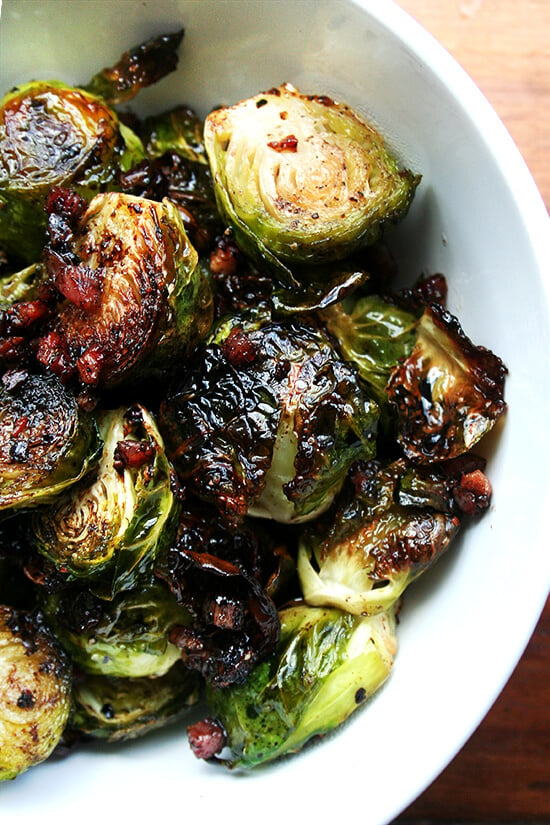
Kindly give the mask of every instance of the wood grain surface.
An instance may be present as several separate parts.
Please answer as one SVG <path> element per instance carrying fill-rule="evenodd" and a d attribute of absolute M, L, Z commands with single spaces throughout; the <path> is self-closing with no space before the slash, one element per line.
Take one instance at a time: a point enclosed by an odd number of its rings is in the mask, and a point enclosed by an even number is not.
<path fill-rule="evenodd" d="M 448 768 L 396 821 L 395 825 L 436 822 L 473 823 L 550 823 L 550 599 L 526 652 L 504 691 L 483 723 Z M 550 210 L 550 0 L 399 0 L 399 4 L 414 17 L 444 45 L 474 80 L 502 119 L 528 165 L 546 205 Z"/>

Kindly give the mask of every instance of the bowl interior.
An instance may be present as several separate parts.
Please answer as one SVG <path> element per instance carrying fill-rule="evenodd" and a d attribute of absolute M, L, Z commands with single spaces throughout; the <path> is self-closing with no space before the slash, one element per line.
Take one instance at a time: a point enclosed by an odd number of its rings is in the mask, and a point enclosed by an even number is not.
<path fill-rule="evenodd" d="M 188 817 L 204 809 L 227 822 L 246 822 L 268 805 L 282 807 L 294 817 L 330 823 L 343 811 L 361 811 L 370 825 L 391 821 L 445 767 L 489 709 L 521 655 L 543 606 L 550 584 L 550 560 L 543 542 L 543 519 L 549 503 L 550 442 L 545 421 L 550 405 L 549 354 L 548 219 L 539 196 L 513 143 L 480 93 L 444 51 L 394 4 L 337 0 L 231 0 L 98 0 L 60 5 L 56 0 L 4 0 L 0 27 L 1 89 L 32 78 L 53 78 L 81 83 L 135 42 L 185 26 L 179 71 L 140 95 L 133 107 L 143 114 L 186 101 L 204 115 L 212 106 L 237 100 L 288 80 L 304 92 L 326 93 L 349 103 L 377 124 L 404 163 L 424 175 L 408 219 L 389 236 L 407 281 L 424 272 L 444 272 L 450 284 L 449 306 L 473 340 L 499 353 L 509 368 L 506 396 L 510 412 L 484 445 L 495 496 L 489 513 L 462 534 L 453 551 L 406 594 L 399 627 L 400 648 L 392 676 L 380 693 L 339 732 L 298 756 L 245 777 L 194 760 L 184 736 L 172 730 L 132 744 L 105 749 L 99 746 L 45 764 L 0 789 L 0 806 L 15 822 L 30 821 L 37 815 L 60 819 L 80 811 L 92 788 L 101 794 L 101 809 L 139 823 L 170 816 L 180 806 Z"/>

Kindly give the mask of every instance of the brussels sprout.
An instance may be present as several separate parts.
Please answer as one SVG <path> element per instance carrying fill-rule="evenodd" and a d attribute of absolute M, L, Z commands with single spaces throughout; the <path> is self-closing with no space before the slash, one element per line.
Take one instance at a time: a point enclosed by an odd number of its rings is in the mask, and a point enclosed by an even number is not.
<path fill-rule="evenodd" d="M 400 169 L 378 133 L 349 108 L 326 97 L 302 94 L 287 84 L 226 108 L 215 110 L 206 117 L 204 139 L 213 174 L 220 212 L 232 227 L 238 242 L 248 253 L 273 265 L 286 281 L 303 283 L 300 276 L 289 272 L 288 266 L 345 258 L 356 249 L 377 239 L 384 223 L 400 218 L 406 213 L 419 180 L 418 176 Z"/>
<path fill-rule="evenodd" d="M 144 157 L 144 151 L 140 140 L 101 99 L 82 90 L 54 81 L 36 81 L 23 85 L 8 93 L 0 103 L 0 244 L 7 253 L 28 263 L 38 260 L 45 242 L 46 217 L 43 209 L 46 198 L 52 187 L 70 186 L 86 197 L 112 185 L 119 169 L 127 169 Z"/>
<path fill-rule="evenodd" d="M 393 302 L 376 295 L 370 295 L 329 307 L 321 314 L 328 330 L 338 341 L 343 356 L 357 366 L 359 373 L 380 405 L 385 416 L 394 420 L 398 439 L 407 457 L 414 461 L 427 462 L 452 458 L 471 449 L 493 426 L 506 408 L 503 396 L 506 369 L 501 360 L 487 349 L 476 346 L 466 337 L 457 319 L 436 303 L 431 303 L 418 313 L 408 311 Z"/>
<path fill-rule="evenodd" d="M 112 601 L 101 601 L 86 591 L 67 590 L 47 595 L 41 605 L 57 637 L 79 666 L 90 673 L 130 678 L 164 675 L 181 656 L 179 649 L 168 641 L 168 632 L 173 625 L 186 625 L 191 620 L 188 611 L 178 605 L 169 592 L 160 583 L 135 590 L 118 594 Z"/>
<path fill-rule="evenodd" d="M 2 688 L 0 695 L 0 780 L 12 779 L 22 772 L 48 758 L 58 743 L 68 720 L 71 702 L 71 669 L 69 660 L 38 613 L 28 613 L 0 605 L 0 681 Z"/>
<path fill-rule="evenodd" d="M 211 342 L 162 405 L 160 421 L 169 453 L 183 482 L 204 500 L 213 501 L 228 520 L 239 521 L 246 513 L 287 523 L 310 520 L 329 507 L 353 461 L 374 455 L 378 413 L 376 405 L 364 396 L 354 370 L 340 359 L 328 338 L 315 327 L 288 321 L 279 323 L 252 317 L 234 318 L 218 326 Z"/>
<path fill-rule="evenodd" d="M 62 356 L 68 361 L 82 382 L 89 386 L 111 387 L 125 380 L 162 375 L 179 365 L 179 358 L 187 355 L 210 328 L 213 313 L 210 287 L 198 263 L 197 253 L 189 242 L 177 207 L 166 199 L 162 204 L 118 193 L 106 193 L 96 196 L 82 214 L 82 205 L 66 190 L 56 190 L 49 201 L 51 242 L 46 251 L 46 263 L 54 283 L 65 299 L 59 307 L 57 324 L 52 332 L 42 340 L 38 358 L 53 370 Z"/>
<path fill-rule="evenodd" d="M 344 493 L 334 511 L 322 521 L 305 530 L 301 538 L 297 565 L 304 598 L 310 605 L 339 607 L 358 615 L 367 615 L 386 610 L 399 598 L 407 586 L 434 563 L 449 546 L 460 526 L 463 515 L 474 515 L 483 511 L 490 502 L 491 488 L 483 472 L 484 460 L 473 456 L 464 456 L 454 461 L 418 468 L 403 459 L 384 465 L 377 461 L 358 463 L 351 475 L 353 484 Z"/>
<path fill-rule="evenodd" d="M 51 502 L 64 490 L 79 480 L 96 464 L 101 448 L 101 443 L 95 422 L 91 415 L 79 409 L 75 399 L 55 376 L 32 375 L 22 370 L 5 372 L 0 384 L 0 510 L 28 507 Z"/>
<path fill-rule="evenodd" d="M 120 591 L 133 588 L 143 577 L 150 578 L 154 559 L 162 547 L 173 539 L 177 524 L 178 504 L 171 487 L 172 471 L 164 453 L 162 440 L 152 416 L 143 406 L 98 412 L 98 424 L 104 444 L 103 451 L 97 473 L 88 477 L 56 500 L 50 508 L 35 513 L 31 524 L 37 550 L 53 562 L 69 581 L 86 580 L 98 595 L 110 598 Z"/>
<path fill-rule="evenodd" d="M 233 766 L 252 767 L 298 750 L 312 737 L 327 733 L 345 720 L 378 689 L 390 673 L 397 645 L 395 634 L 395 618 L 393 610 L 368 619 L 339 610 L 314 608 L 298 603 L 281 611 L 281 636 L 277 650 L 269 660 L 257 666 L 245 685 L 206 692 L 213 718 L 221 726 L 222 738 L 214 732 L 214 749 L 202 738 L 201 722 L 189 728 L 190 744 L 197 755 L 214 756 L 226 738 L 229 753 L 221 752 L 221 760 Z"/>
<path fill-rule="evenodd" d="M 105 68 L 95 75 L 85 87 L 90 92 L 113 106 L 129 101 L 143 88 L 154 84 L 177 68 L 178 60 L 178 50 L 184 35 L 185 30 L 181 29 L 173 33 L 152 38 L 130 49 L 122 55 L 114 66 Z"/>
<path fill-rule="evenodd" d="M 200 687 L 199 677 L 184 667 L 181 662 L 175 664 L 165 675 L 157 678 L 141 678 L 131 679 L 94 675 L 86 675 L 76 681 L 73 692 L 73 707 L 70 723 L 71 729 L 93 738 L 114 742 L 137 738 L 167 725 L 183 717 L 199 699 Z"/>

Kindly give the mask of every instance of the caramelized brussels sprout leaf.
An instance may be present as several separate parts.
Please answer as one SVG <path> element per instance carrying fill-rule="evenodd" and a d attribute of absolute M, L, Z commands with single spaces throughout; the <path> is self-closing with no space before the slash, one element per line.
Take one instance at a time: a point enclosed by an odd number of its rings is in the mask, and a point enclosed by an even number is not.
<path fill-rule="evenodd" d="M 185 716 L 198 701 L 200 692 L 200 683 L 198 675 L 188 670 L 179 661 L 165 675 L 154 678 L 140 678 L 128 679 L 97 675 L 84 675 L 75 682 L 73 693 L 73 707 L 70 722 L 71 729 L 92 738 L 113 742 L 134 739 L 166 726 Z"/>
<path fill-rule="evenodd" d="M 0 384 L 0 510 L 27 508 L 54 501 L 64 490 L 74 484 L 96 465 L 101 449 L 101 440 L 93 417 L 79 408 L 74 397 L 55 376 L 32 375 L 21 370 L 5 372 Z"/>
<path fill-rule="evenodd" d="M 12 779 L 29 768 L 48 758 L 60 740 L 68 719 L 71 705 L 71 691 L 72 671 L 70 661 L 45 623 L 41 614 L 36 612 L 30 613 L 0 605 L 0 681 L 2 688 L 0 695 L 0 780 Z"/>
<path fill-rule="evenodd" d="M 362 392 L 354 369 L 341 360 L 328 338 L 316 327 L 290 322 L 276 322 L 240 317 L 220 324 L 211 342 L 163 404 L 160 421 L 170 455 L 181 478 L 199 498 L 215 503 L 228 520 L 239 521 L 248 513 L 287 523 L 310 520 L 329 506 L 353 461 L 374 455 L 378 408 Z"/>
<path fill-rule="evenodd" d="M 131 100 L 141 89 L 154 84 L 176 69 L 178 64 L 178 50 L 184 35 L 185 30 L 181 29 L 173 33 L 154 37 L 130 49 L 122 55 L 114 66 L 107 67 L 98 72 L 84 88 L 92 94 L 101 98 L 110 105 L 117 105 Z"/>
<path fill-rule="evenodd" d="M 407 586 L 433 564 L 449 546 L 460 526 L 463 514 L 474 515 L 487 508 L 491 495 L 490 485 L 483 473 L 484 461 L 472 456 L 419 469 L 402 459 L 386 465 L 376 461 L 357 464 L 352 474 L 353 485 L 345 492 L 334 511 L 323 520 L 304 531 L 300 544 L 297 567 L 304 598 L 310 604 L 318 606 L 334 606 L 359 615 L 371 615 L 386 610 L 397 601 Z"/>
<path fill-rule="evenodd" d="M 494 425 L 507 408 L 504 399 L 504 384 L 507 371 L 501 359 L 487 349 L 474 345 L 465 334 L 456 318 L 436 304 L 431 304 L 424 312 L 419 322 L 415 346 L 409 356 L 392 370 L 387 387 L 388 396 L 396 411 L 398 422 L 398 439 L 407 457 L 414 461 L 428 463 L 438 460 L 450 459 L 470 450 Z"/>
<path fill-rule="evenodd" d="M 245 685 L 207 692 L 210 710 L 223 736 L 214 730 L 214 749 L 202 738 L 201 722 L 188 728 L 191 745 L 197 755 L 215 756 L 232 766 L 253 767 L 298 750 L 314 736 L 327 733 L 345 720 L 378 689 L 390 673 L 396 648 L 395 617 L 393 611 L 368 618 L 333 609 L 313 608 L 299 602 L 281 611 L 281 635 L 279 645 L 271 658 L 256 667 Z M 227 751 L 222 749 L 225 740 Z"/>
<path fill-rule="evenodd" d="M 198 256 L 188 239 L 176 205 L 167 200 L 159 203 L 118 193 L 107 193 L 96 196 L 87 207 L 66 190 L 55 190 L 49 200 L 51 241 L 46 251 L 46 263 L 52 280 L 65 299 L 59 307 L 56 326 L 41 342 L 38 358 L 51 370 L 76 373 L 81 382 L 92 387 L 111 387 L 126 380 L 164 375 L 179 364 L 179 359 L 188 355 L 199 340 L 207 334 L 212 320 L 212 301 L 210 287 L 198 263 Z"/>
<path fill-rule="evenodd" d="M 178 605 L 167 589 L 158 584 L 120 593 L 111 601 L 98 600 L 88 591 L 69 589 L 47 595 L 41 605 L 53 630 L 65 649 L 82 669 L 89 673 L 128 678 L 163 676 L 181 656 L 178 648 L 169 642 L 168 635 L 172 626 L 188 624 L 190 617 L 188 611 Z"/>
<path fill-rule="evenodd" d="M 348 107 L 325 97 L 302 94 L 287 84 L 231 106 L 215 110 L 206 117 L 204 139 L 213 174 L 220 212 L 233 229 L 238 242 L 246 252 L 272 265 L 288 286 L 300 281 L 291 266 L 345 258 L 356 249 L 377 239 L 384 223 L 398 219 L 406 213 L 419 180 L 412 172 L 400 169 L 377 132 Z"/>
<path fill-rule="evenodd" d="M 138 137 L 119 121 L 117 114 L 99 98 L 85 91 L 54 81 L 34 81 L 9 92 L 0 102 L 0 246 L 16 259 L 31 264 L 38 260 L 45 242 L 46 216 L 43 209 L 47 195 L 53 187 L 69 186 L 88 198 L 113 184 L 118 170 L 130 168 L 145 156 L 143 147 Z"/>
<path fill-rule="evenodd" d="M 56 565 L 67 581 L 86 581 L 94 592 L 109 599 L 119 592 L 135 587 L 143 578 L 150 579 L 155 558 L 164 545 L 172 541 L 177 527 L 178 503 L 171 486 L 173 472 L 164 453 L 163 443 L 152 415 L 141 405 L 97 413 L 98 425 L 104 444 L 101 459 L 96 474 L 88 476 L 66 493 L 58 497 L 48 509 L 38 511 L 33 515 L 32 529 L 37 550 Z"/>

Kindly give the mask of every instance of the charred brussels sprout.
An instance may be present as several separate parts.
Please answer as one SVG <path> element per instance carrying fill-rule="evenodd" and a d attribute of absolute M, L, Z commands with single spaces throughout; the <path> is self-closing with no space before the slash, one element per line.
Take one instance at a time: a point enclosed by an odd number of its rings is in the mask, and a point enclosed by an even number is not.
<path fill-rule="evenodd" d="M 52 752 L 60 740 L 68 719 L 71 703 L 71 667 L 68 658 L 44 623 L 40 614 L 22 612 L 0 605 L 0 681 L 2 688 L 0 695 L 0 780 L 11 779 L 31 767 L 45 760 Z"/>
<path fill-rule="evenodd" d="M 385 466 L 377 461 L 358 464 L 352 475 L 352 484 L 329 517 L 303 532 L 298 555 L 298 572 L 305 600 L 310 604 L 339 607 L 358 615 L 374 614 L 388 609 L 398 599 L 409 584 L 435 562 L 449 546 L 460 526 L 463 514 L 474 515 L 487 507 L 491 496 L 490 486 L 483 473 L 484 461 L 472 456 L 419 470 L 402 459 Z"/>
<path fill-rule="evenodd" d="M 248 513 L 288 523 L 312 519 L 330 505 L 353 461 L 374 455 L 378 415 L 378 407 L 363 394 L 354 370 L 340 359 L 328 338 L 317 328 L 305 324 L 236 318 L 219 326 L 213 341 L 191 367 L 161 408 L 161 425 L 169 451 L 180 477 L 199 497 L 216 503 L 229 520 L 238 521 Z"/>
<path fill-rule="evenodd" d="M 110 676 L 132 678 L 164 675 L 180 657 L 180 650 L 167 639 L 170 627 L 184 625 L 189 622 L 189 615 L 159 583 L 135 591 L 120 593 L 111 601 L 101 601 L 85 591 L 69 590 L 47 596 L 42 606 L 53 630 L 74 661 L 87 672 Z"/>
<path fill-rule="evenodd" d="M 187 355 L 209 329 L 212 319 L 212 304 L 210 287 L 198 263 L 197 253 L 189 242 L 178 209 L 169 200 L 159 203 L 118 193 L 107 193 L 96 196 L 87 207 L 67 190 L 56 190 L 50 198 L 50 243 L 46 251 L 46 263 L 53 282 L 65 299 L 59 307 L 57 325 L 41 342 L 39 357 L 50 369 L 74 370 L 84 385 L 110 387 L 126 380 L 162 375 L 179 365 L 179 359 Z"/>
<path fill-rule="evenodd" d="M 410 172 L 401 170 L 376 131 L 349 108 L 326 97 L 301 94 L 288 84 L 228 107 L 213 111 L 205 120 L 205 144 L 213 174 L 220 211 L 233 229 L 239 243 L 248 252 L 282 270 L 289 266 L 344 258 L 356 249 L 375 240 L 385 222 L 399 218 L 407 211 L 419 179 Z"/>
<path fill-rule="evenodd" d="M 9 254 L 28 263 L 38 260 L 45 241 L 46 218 L 43 207 L 49 191 L 56 186 L 70 186 L 89 198 L 98 191 L 112 185 L 119 169 L 126 169 L 143 158 L 144 152 L 141 142 L 134 133 L 120 122 L 115 112 L 96 96 L 61 83 L 37 81 L 19 87 L 7 94 L 0 104 L 0 244 Z"/>
<path fill-rule="evenodd" d="M 32 525 L 36 546 L 40 553 L 52 561 L 68 580 L 85 580 L 97 594 L 110 598 L 119 591 L 133 588 L 142 577 L 150 577 L 154 559 L 164 544 L 171 541 L 176 530 L 178 505 L 171 487 L 172 471 L 163 450 L 163 443 L 153 418 L 142 405 L 98 413 L 98 422 L 104 445 L 97 473 L 88 477 L 54 502 L 52 506 L 35 514 Z"/>
<path fill-rule="evenodd" d="M 79 409 L 75 399 L 55 376 L 32 375 L 24 371 L 5 372 L 0 385 L 0 509 L 30 507 L 54 501 L 59 494 L 83 477 L 97 462 L 101 446 L 98 431 L 93 417 Z"/>
<path fill-rule="evenodd" d="M 181 663 L 176 663 L 166 675 L 155 678 L 142 678 L 130 679 L 93 675 L 84 676 L 76 681 L 73 692 L 73 707 L 70 723 L 71 729 L 87 736 L 112 742 L 133 739 L 165 726 L 184 716 L 199 699 L 200 685 L 198 676 L 185 668 Z"/>
<path fill-rule="evenodd" d="M 371 295 L 354 300 L 349 299 L 322 312 L 328 331 L 337 339 L 344 358 L 354 363 L 388 418 L 394 419 L 397 437 L 409 459 L 426 463 L 453 458 L 468 451 L 491 429 L 506 408 L 503 395 L 506 369 L 501 360 L 487 349 L 474 345 L 464 333 L 457 319 L 436 303 L 431 303 L 422 310 L 413 312 L 379 296 Z"/>
<path fill-rule="evenodd" d="M 214 756 L 221 752 L 220 758 L 232 766 L 252 767 L 298 750 L 312 737 L 329 732 L 347 718 L 369 697 L 376 691 L 389 675 L 396 649 L 395 618 L 392 611 L 368 619 L 334 609 L 313 608 L 303 604 L 295 604 L 281 611 L 281 637 L 276 651 L 270 659 L 256 667 L 245 685 L 221 690 L 208 690 L 208 699 L 214 720 L 210 725 L 210 743 L 204 735 L 204 723 L 198 723 L 189 729 L 191 745 L 197 756 Z M 227 753 L 223 751 L 224 739 L 228 749 Z"/>

